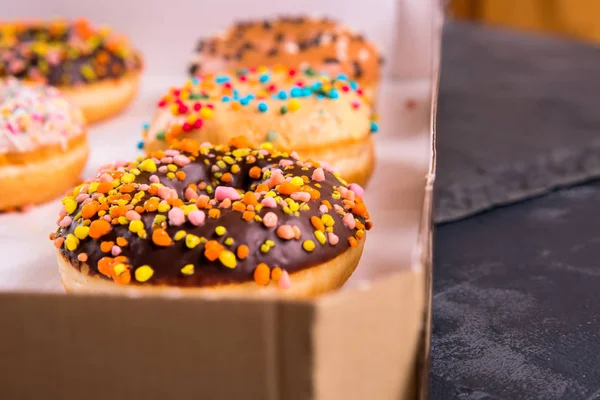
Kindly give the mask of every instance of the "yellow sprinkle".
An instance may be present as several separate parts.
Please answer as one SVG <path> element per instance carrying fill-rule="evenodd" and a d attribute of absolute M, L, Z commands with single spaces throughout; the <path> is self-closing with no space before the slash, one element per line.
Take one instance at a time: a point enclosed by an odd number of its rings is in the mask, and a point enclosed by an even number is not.
<path fill-rule="evenodd" d="M 79 240 L 76 236 L 72 234 L 68 234 L 65 240 L 65 245 L 68 250 L 73 251 L 77 248 L 79 244 Z"/>
<path fill-rule="evenodd" d="M 63 203 L 65 207 L 66 212 L 69 214 L 73 214 L 75 211 L 77 207 L 78 203 L 73 199 L 69 197 L 68 197 L 63 200 Z"/>
<path fill-rule="evenodd" d="M 145 282 L 149 280 L 153 275 L 154 273 L 153 269 L 149 266 L 148 265 L 144 265 L 142 266 L 141 266 L 135 270 L 135 277 L 137 281 L 141 282 Z"/>
<path fill-rule="evenodd" d="M 186 246 L 189 248 L 194 248 L 199 245 L 201 241 L 199 237 L 195 235 L 191 234 L 188 234 L 185 239 Z"/>
<path fill-rule="evenodd" d="M 113 269 L 116 275 L 119 276 L 126 272 L 127 268 L 124 263 L 119 263 L 113 267 Z"/>
<path fill-rule="evenodd" d="M 139 238 L 143 239 L 147 239 L 147 232 L 143 229 L 139 231 L 138 230 L 137 234 Z"/>
<path fill-rule="evenodd" d="M 165 202 L 161 202 L 158 206 L 157 211 L 163 213 L 169 211 L 171 208 L 171 206 Z"/>
<path fill-rule="evenodd" d="M 124 173 L 121 177 L 121 182 L 126 183 L 130 183 L 134 181 L 136 176 L 130 173 Z"/>
<path fill-rule="evenodd" d="M 268 142 L 265 142 L 260 145 L 261 150 L 262 149 L 271 150 L 273 150 L 273 146 L 272 143 Z"/>
<path fill-rule="evenodd" d="M 179 241 L 185 237 L 187 233 L 183 230 L 181 230 L 175 233 L 174 238 L 175 241 Z"/>
<path fill-rule="evenodd" d="M 220 236 L 223 236 L 227 231 L 225 227 L 221 226 L 217 226 L 215 229 L 215 233 Z"/>
<path fill-rule="evenodd" d="M 140 175 L 141 171 L 139 169 L 135 168 L 133 169 L 131 169 L 130 172 L 131 173 L 135 175 L 135 176 Z"/>
<path fill-rule="evenodd" d="M 325 226 L 329 227 L 333 226 L 335 222 L 332 216 L 328 214 L 324 214 L 320 217 L 322 221 Z"/>
<path fill-rule="evenodd" d="M 293 112 L 299 109 L 300 108 L 300 104 L 299 100 L 295 99 L 291 99 L 288 104 L 288 110 L 291 112 Z"/>
<path fill-rule="evenodd" d="M 250 149 L 237 149 L 232 152 L 235 158 L 236 157 L 242 158 L 248 156 L 250 153 Z"/>
<path fill-rule="evenodd" d="M 274 247 L 275 245 L 275 243 L 271 240 L 266 240 L 265 243 L 266 244 L 270 247 Z"/>
<path fill-rule="evenodd" d="M 144 225 L 142 221 L 140 220 L 133 220 L 135 221 L 131 221 L 129 225 L 129 230 L 134 233 L 140 232 L 140 231 L 144 230 Z"/>
<path fill-rule="evenodd" d="M 129 220 L 124 216 L 119 216 L 118 219 L 119 224 L 123 225 L 127 225 L 129 222 Z"/>
<path fill-rule="evenodd" d="M 167 217 L 164 215 L 156 215 L 153 222 L 154 225 L 159 225 L 164 222 L 166 221 Z"/>
<path fill-rule="evenodd" d="M 265 243 L 260 246 L 260 251 L 264 253 L 267 253 L 270 249 L 270 247 Z"/>
<path fill-rule="evenodd" d="M 295 176 L 295 178 L 294 176 L 290 182 L 290 183 L 295 186 L 298 187 L 302 186 L 304 183 L 303 179 L 301 177 Z"/>
<path fill-rule="evenodd" d="M 74 231 L 74 233 L 77 238 L 81 240 L 85 239 L 89 234 L 89 232 L 90 228 L 86 226 L 77 226 Z"/>
<path fill-rule="evenodd" d="M 88 194 L 91 194 L 96 192 L 99 185 L 99 182 L 91 182 L 89 185 L 88 190 Z"/>
<path fill-rule="evenodd" d="M 80 185 L 74 188 L 72 192 L 72 196 L 76 197 L 76 195 L 77 197 L 80 191 L 83 186 L 83 184 Z"/>
<path fill-rule="evenodd" d="M 213 110 L 207 107 L 203 107 L 200 111 L 200 117 L 203 119 L 209 119 L 213 117 Z"/>
<path fill-rule="evenodd" d="M 228 246 L 230 246 L 234 243 L 234 239 L 230 237 L 224 240 L 224 244 Z"/>
<path fill-rule="evenodd" d="M 305 240 L 302 245 L 303 249 L 308 252 L 312 252 L 315 248 L 316 247 L 315 243 L 311 240 Z"/>
<path fill-rule="evenodd" d="M 323 245 L 327 242 L 327 240 L 325 234 L 321 231 L 317 230 L 313 232 L 317 240 Z"/>
<path fill-rule="evenodd" d="M 223 159 L 224 162 L 230 165 L 231 165 L 235 164 L 235 160 L 232 157 L 228 156 L 224 156 Z"/>
<path fill-rule="evenodd" d="M 257 204 L 255 207 L 255 212 L 257 212 L 257 213 L 261 211 L 261 210 L 264 206 L 261 204 Z"/>
<path fill-rule="evenodd" d="M 235 174 L 239 173 L 240 169 L 239 165 L 236 164 L 231 167 L 231 173 Z"/>
<path fill-rule="evenodd" d="M 169 164 L 167 167 L 168 171 L 174 172 L 177 171 L 178 167 L 174 164 Z"/>
<path fill-rule="evenodd" d="M 171 104 L 171 113 L 174 115 L 178 115 L 179 113 L 179 106 L 177 104 L 173 104 L 172 106 Z"/>
<path fill-rule="evenodd" d="M 292 212 L 294 212 L 298 211 L 299 207 L 299 204 L 296 202 L 294 202 L 290 204 L 290 208 Z"/>
<path fill-rule="evenodd" d="M 216 165 L 221 169 L 225 169 L 226 167 L 226 165 L 224 161 L 222 160 L 220 160 L 216 162 Z"/>
<path fill-rule="evenodd" d="M 194 265 L 192 264 L 187 264 L 181 269 L 181 273 L 185 275 L 190 275 L 194 274 Z"/>
<path fill-rule="evenodd" d="M 223 250 L 219 255 L 219 259 L 224 266 L 232 269 L 236 267 L 237 265 L 236 258 L 232 251 L 227 250 Z"/>
<path fill-rule="evenodd" d="M 146 159 L 139 164 L 139 169 L 143 171 L 149 172 L 151 173 L 156 172 L 157 168 L 157 167 L 153 159 Z"/>

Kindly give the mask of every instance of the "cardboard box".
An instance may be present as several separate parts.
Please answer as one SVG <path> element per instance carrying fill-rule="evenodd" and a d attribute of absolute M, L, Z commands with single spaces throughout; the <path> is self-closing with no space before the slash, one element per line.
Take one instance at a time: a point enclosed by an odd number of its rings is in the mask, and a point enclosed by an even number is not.
<path fill-rule="evenodd" d="M 41 241 L 47 234 L 48 215 L 53 224 L 58 207 L 56 203 L 43 206 L 27 216 L 9 215 L 0 216 L 0 235 L 5 267 L 0 296 L 0 399 L 262 399 L 410 399 L 427 397 L 431 316 L 432 242 L 432 193 L 435 174 L 435 114 L 439 58 L 439 19 L 431 12 L 431 21 L 417 26 L 432 37 L 432 44 L 425 54 L 430 71 L 418 83 L 404 73 L 404 81 L 386 80 L 382 95 L 382 131 L 388 132 L 378 139 L 378 165 L 366 199 L 376 224 L 369 234 L 361 265 L 343 290 L 310 300 L 139 298 L 88 296 L 66 296 L 61 293 L 54 259 L 46 257 L 54 251 L 49 243 Z M 139 123 L 138 116 L 163 86 L 158 79 L 146 84 L 147 90 L 119 124 L 120 130 Z M 95 149 L 101 148 L 112 137 L 101 133 L 117 127 L 109 124 L 97 128 Z M 396 129 L 411 134 L 395 134 Z"/>

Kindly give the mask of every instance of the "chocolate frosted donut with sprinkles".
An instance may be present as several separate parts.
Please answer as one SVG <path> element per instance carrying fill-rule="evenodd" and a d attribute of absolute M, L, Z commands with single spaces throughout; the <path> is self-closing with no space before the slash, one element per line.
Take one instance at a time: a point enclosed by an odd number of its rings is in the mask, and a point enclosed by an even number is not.
<path fill-rule="evenodd" d="M 87 122 L 93 122 L 104 119 L 120 111 L 131 101 L 137 90 L 142 64 L 140 55 L 132 49 L 125 38 L 112 32 L 108 27 L 95 28 L 85 19 L 70 21 L 58 19 L 50 21 L 29 21 L 0 22 L 0 76 L 12 76 L 25 80 L 38 82 L 58 87 L 82 109 Z"/>
<path fill-rule="evenodd" d="M 226 70 L 282 64 L 290 68 L 301 68 L 306 65 L 310 65 L 320 72 L 326 71 L 335 76 L 342 73 L 359 83 L 364 88 L 366 97 L 373 100 L 376 96 L 380 77 L 380 66 L 382 59 L 376 46 L 361 34 L 346 26 L 329 18 L 297 17 L 282 16 L 270 19 L 238 22 L 222 33 L 211 37 L 198 40 L 192 60 L 189 67 L 189 73 L 193 76 L 210 73 L 217 73 Z"/>
<path fill-rule="evenodd" d="M 297 151 L 301 157 L 327 163 L 349 181 L 366 184 L 372 173 L 374 162 L 374 142 L 372 133 L 377 132 L 377 123 L 371 120 L 372 110 L 360 86 L 343 74 L 332 77 L 318 73 L 312 68 L 296 69 L 277 66 L 244 69 L 233 72 L 214 75 L 202 75 L 188 80 L 183 86 L 172 88 L 159 100 L 157 110 L 150 124 L 144 126 L 143 141 L 139 144 L 147 151 L 167 148 L 173 139 L 191 138 L 216 144 L 225 144 L 234 137 L 243 133 L 254 148 L 261 146 L 281 151 Z"/>
<path fill-rule="evenodd" d="M 296 154 L 251 148 L 245 138 L 239 136 L 228 145 L 213 146 L 188 139 L 175 142 L 172 148 L 153 152 L 132 162 L 102 167 L 94 179 L 82 183 L 64 198 L 57 231 L 50 236 L 56 247 L 63 284 L 68 292 L 193 295 L 210 294 L 241 295 L 251 294 L 296 297 L 311 296 L 341 287 L 357 266 L 368 230 L 372 227 L 367 209 L 362 199 L 363 190 L 359 185 L 350 184 L 318 163 L 300 160 Z"/>
<path fill-rule="evenodd" d="M 26 84 L 14 78 L 0 79 L 0 193 L 0 210 L 4 211 L 44 202 L 59 196 L 78 182 L 80 174 L 85 165 L 88 155 L 88 148 L 83 117 L 79 108 L 71 104 L 56 88 L 40 84 Z"/>

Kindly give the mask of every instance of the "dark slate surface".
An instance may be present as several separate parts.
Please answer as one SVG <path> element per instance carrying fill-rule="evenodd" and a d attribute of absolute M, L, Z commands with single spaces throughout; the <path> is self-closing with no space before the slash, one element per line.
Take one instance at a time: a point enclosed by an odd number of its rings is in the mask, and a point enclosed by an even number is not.
<path fill-rule="evenodd" d="M 444 31 L 443 50 L 438 116 L 437 222 L 454 220 L 497 205 L 544 193 L 558 186 L 600 176 L 600 49 L 583 43 L 504 30 L 449 22 Z"/>
<path fill-rule="evenodd" d="M 565 190 L 438 227 L 436 233 L 434 284 L 431 399 L 600 399 L 600 212 L 600 182 Z"/>

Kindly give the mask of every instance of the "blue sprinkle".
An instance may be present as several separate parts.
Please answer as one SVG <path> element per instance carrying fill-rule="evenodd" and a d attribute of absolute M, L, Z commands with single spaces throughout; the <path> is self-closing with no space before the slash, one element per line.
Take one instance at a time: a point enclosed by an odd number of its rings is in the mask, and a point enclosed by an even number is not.
<path fill-rule="evenodd" d="M 277 139 L 277 135 L 278 136 L 276 132 L 272 130 L 269 130 L 267 134 L 266 142 L 273 142 Z"/>
<path fill-rule="evenodd" d="M 322 83 L 320 82 L 316 82 L 314 83 L 313 83 L 311 87 L 313 91 L 317 91 L 321 89 L 322 85 Z"/>
<path fill-rule="evenodd" d="M 265 74 L 261 75 L 260 74 L 259 80 L 261 83 L 265 83 L 266 82 L 269 80 L 269 75 Z"/>
<path fill-rule="evenodd" d="M 302 89 L 302 95 L 303 97 L 307 97 L 311 95 L 312 94 L 312 90 L 310 88 L 306 87 Z"/>
<path fill-rule="evenodd" d="M 290 94 L 292 98 L 302 97 L 302 89 L 298 87 L 295 87 L 291 89 Z"/>
<path fill-rule="evenodd" d="M 244 106 L 248 105 L 249 101 L 249 99 L 247 98 L 241 98 L 239 101 L 239 103 L 243 106 Z"/>
<path fill-rule="evenodd" d="M 325 98 L 326 97 L 322 94 L 318 94 L 317 97 L 318 100 L 321 100 Z"/>
<path fill-rule="evenodd" d="M 223 101 L 221 102 L 228 102 L 230 101 L 230 97 L 228 96 L 223 96 L 221 100 Z"/>
<path fill-rule="evenodd" d="M 330 99 L 337 99 L 339 96 L 339 94 L 337 90 L 335 89 L 331 89 L 328 95 Z"/>
<path fill-rule="evenodd" d="M 139 141 L 137 144 L 137 148 L 141 150 L 142 149 L 144 148 L 144 143 L 143 141 Z"/>
<path fill-rule="evenodd" d="M 358 86 L 358 84 L 354 81 L 350 81 L 350 86 L 353 90 L 357 90 Z"/>
<path fill-rule="evenodd" d="M 343 80 L 347 81 L 348 79 L 347 75 L 343 74 L 339 74 L 336 79 L 339 80 Z"/>
<path fill-rule="evenodd" d="M 198 85 L 199 83 L 199 79 L 196 77 L 195 76 L 192 80 L 193 85 Z"/>
<path fill-rule="evenodd" d="M 263 102 L 260 102 L 258 105 L 258 110 L 261 112 L 266 112 L 268 109 L 267 105 Z"/>
<path fill-rule="evenodd" d="M 231 79 L 227 76 L 217 76 L 215 79 L 216 83 L 220 83 L 219 84 L 228 82 Z"/>
<path fill-rule="evenodd" d="M 255 95 L 253 94 L 249 94 L 245 97 L 248 98 L 249 100 L 253 100 L 255 99 Z"/>
<path fill-rule="evenodd" d="M 379 129 L 379 127 L 377 123 L 375 122 L 371 122 L 371 124 L 370 129 L 371 133 L 377 133 Z"/>
<path fill-rule="evenodd" d="M 287 99 L 287 95 L 285 91 L 281 90 L 278 94 L 277 97 L 282 100 L 283 100 Z"/>
<path fill-rule="evenodd" d="M 149 129 L 149 123 L 144 123 L 142 126 L 143 130 L 145 131 Z"/>

